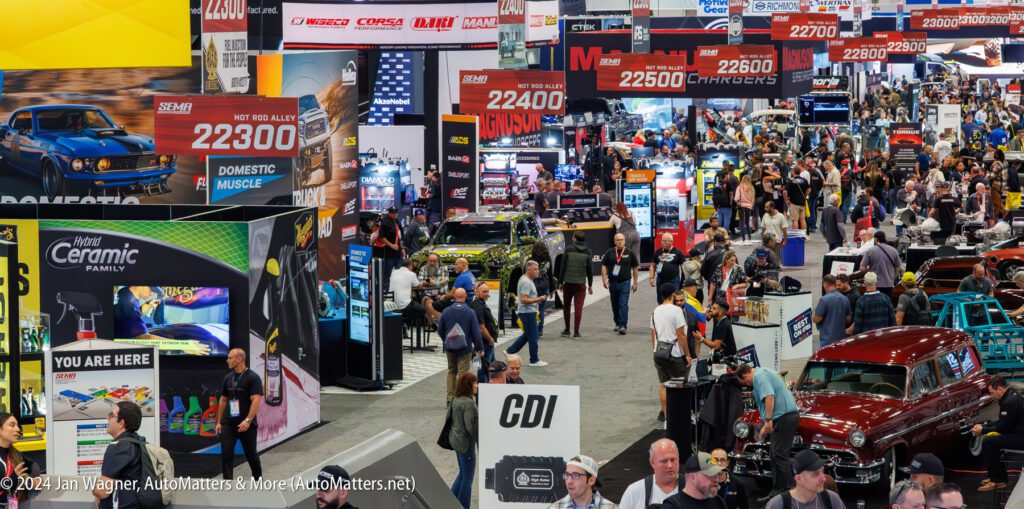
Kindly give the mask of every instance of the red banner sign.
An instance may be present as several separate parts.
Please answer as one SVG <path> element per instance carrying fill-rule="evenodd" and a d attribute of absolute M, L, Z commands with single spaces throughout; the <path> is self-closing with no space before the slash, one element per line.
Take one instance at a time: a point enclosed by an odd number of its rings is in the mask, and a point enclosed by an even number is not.
<path fill-rule="evenodd" d="M 1010 6 L 991 6 L 987 7 L 966 7 L 960 10 L 960 26 L 971 27 L 1006 26 L 1010 23 Z"/>
<path fill-rule="evenodd" d="M 695 66 L 700 77 L 748 77 L 775 76 L 778 70 L 778 62 L 776 48 L 770 45 L 724 45 L 720 46 L 698 46 L 695 56 Z"/>
<path fill-rule="evenodd" d="M 910 18 L 910 25 L 912 30 L 958 30 L 960 25 L 960 9 L 954 8 L 942 8 L 938 9 L 921 9 L 913 11 Z"/>
<path fill-rule="evenodd" d="M 564 72 L 524 70 L 485 70 L 483 71 L 460 71 L 460 111 L 465 114 L 494 113 L 529 113 L 549 115 L 565 115 L 565 77 Z"/>
<path fill-rule="evenodd" d="M 525 24 L 526 14 L 526 4 L 525 0 L 499 0 L 498 3 L 499 8 L 498 13 L 498 24 Z"/>
<path fill-rule="evenodd" d="M 879 37 L 862 37 L 858 38 L 843 38 L 829 42 L 828 56 L 830 62 L 871 62 L 884 61 L 888 60 L 887 40 Z"/>
<path fill-rule="evenodd" d="M 1020 8 L 1012 9 L 1009 14 L 1010 22 L 1010 34 L 1014 36 L 1020 35 L 1024 35 L 1024 5 Z"/>
<path fill-rule="evenodd" d="M 875 37 L 887 40 L 887 50 L 889 54 L 922 54 L 926 52 L 927 40 L 927 34 L 920 32 L 875 32 Z"/>
<path fill-rule="evenodd" d="M 651 16 L 651 0 L 631 0 L 631 16 Z"/>
<path fill-rule="evenodd" d="M 683 53 L 675 55 L 633 54 L 600 55 L 596 67 L 596 82 L 598 91 L 636 92 L 650 91 L 655 92 L 681 92 L 685 90 L 686 55 Z"/>
<path fill-rule="evenodd" d="M 194 95 L 190 96 L 154 96 L 154 125 L 156 152 L 181 155 L 222 156 L 285 157 L 297 157 L 299 152 L 298 119 L 298 98 L 272 98 L 252 96 L 211 96 Z"/>
<path fill-rule="evenodd" d="M 771 24 L 771 34 L 772 40 L 830 41 L 839 38 L 839 22 L 838 15 L 826 13 L 773 13 Z"/>

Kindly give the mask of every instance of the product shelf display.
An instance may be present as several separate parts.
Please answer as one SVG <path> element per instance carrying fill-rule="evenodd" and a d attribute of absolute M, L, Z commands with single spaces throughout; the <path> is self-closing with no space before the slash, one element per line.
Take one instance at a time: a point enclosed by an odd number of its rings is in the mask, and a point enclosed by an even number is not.
<path fill-rule="evenodd" d="M 740 297 L 744 313 L 734 321 L 734 332 L 739 357 L 756 365 L 780 369 L 782 360 L 791 360 L 809 357 L 813 353 L 811 296 L 810 292 L 780 293 L 768 291 L 763 297 L 752 296 Z"/>

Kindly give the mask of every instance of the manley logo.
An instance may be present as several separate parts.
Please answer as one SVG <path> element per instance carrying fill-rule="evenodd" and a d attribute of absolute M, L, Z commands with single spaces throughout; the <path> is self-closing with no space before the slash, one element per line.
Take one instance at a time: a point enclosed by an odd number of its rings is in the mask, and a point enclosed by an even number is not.
<path fill-rule="evenodd" d="M 105 237 L 101 236 L 81 236 L 65 237 L 54 242 L 46 249 L 46 261 L 52 267 L 58 269 L 75 269 L 84 268 L 86 272 L 123 272 L 128 266 L 137 263 L 139 251 L 126 241 L 117 245 L 105 241 Z"/>
<path fill-rule="evenodd" d="M 306 212 L 301 215 L 295 224 L 296 240 L 295 245 L 297 249 L 303 250 L 308 247 L 313 238 L 314 221 L 313 220 L 313 212 Z"/>

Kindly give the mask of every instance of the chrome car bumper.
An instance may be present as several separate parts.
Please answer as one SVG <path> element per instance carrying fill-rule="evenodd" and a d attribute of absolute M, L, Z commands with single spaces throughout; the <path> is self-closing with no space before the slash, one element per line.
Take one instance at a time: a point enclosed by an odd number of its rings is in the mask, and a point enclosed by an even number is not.
<path fill-rule="evenodd" d="M 866 485 L 879 481 L 882 477 L 885 460 L 881 459 L 870 461 L 860 461 L 852 451 L 815 446 L 794 445 L 792 453 L 805 449 L 811 449 L 828 462 L 824 470 L 834 478 L 837 483 Z M 730 453 L 732 472 L 737 475 L 754 477 L 771 478 L 773 474 L 768 444 L 749 444 L 744 447 L 743 453 Z"/>

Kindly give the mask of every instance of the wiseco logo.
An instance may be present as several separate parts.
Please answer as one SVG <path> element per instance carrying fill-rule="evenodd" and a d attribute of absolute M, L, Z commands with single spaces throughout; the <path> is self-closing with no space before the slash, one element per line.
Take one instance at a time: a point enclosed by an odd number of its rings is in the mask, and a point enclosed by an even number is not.
<path fill-rule="evenodd" d="M 476 75 L 468 74 L 463 76 L 462 83 L 473 84 L 485 84 L 488 79 L 488 75 Z"/>
<path fill-rule="evenodd" d="M 176 114 L 182 114 L 186 115 L 191 113 L 193 103 L 189 102 L 172 102 L 164 102 L 160 104 L 157 113 Z"/>
<path fill-rule="evenodd" d="M 699 56 L 717 56 L 719 52 L 720 51 L 716 48 L 712 49 L 701 49 L 699 52 Z"/>
<path fill-rule="evenodd" d="M 444 16 L 442 17 L 417 17 L 413 19 L 411 29 L 419 31 L 435 31 L 439 32 L 453 30 L 456 18 L 455 16 Z"/>
<path fill-rule="evenodd" d="M 485 17 L 465 17 L 463 21 L 462 27 L 464 30 L 487 29 L 497 29 L 497 16 L 487 16 Z"/>
<path fill-rule="evenodd" d="M 297 17 L 292 19 L 292 25 L 303 25 L 312 27 L 341 28 L 347 27 L 350 21 L 348 18 L 305 18 Z"/>
<path fill-rule="evenodd" d="M 621 58 L 602 57 L 600 60 L 598 65 L 605 66 L 619 66 L 621 62 Z"/>

